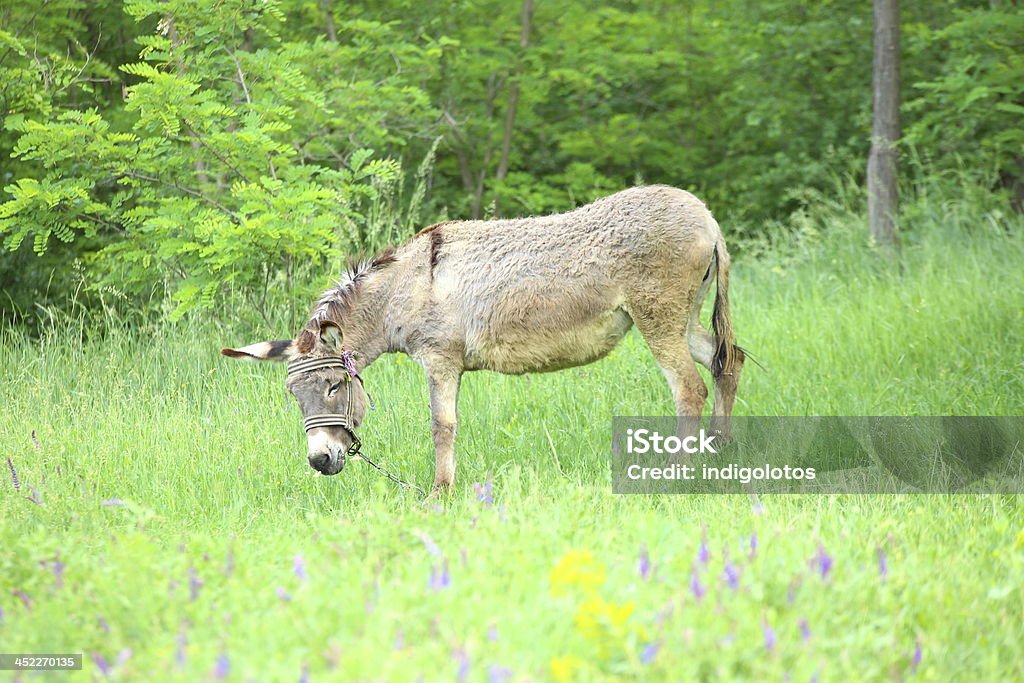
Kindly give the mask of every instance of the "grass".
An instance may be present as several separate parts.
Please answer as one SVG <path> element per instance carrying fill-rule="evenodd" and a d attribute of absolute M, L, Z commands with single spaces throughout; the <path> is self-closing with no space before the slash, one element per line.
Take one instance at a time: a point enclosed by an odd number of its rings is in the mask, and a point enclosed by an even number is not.
<path fill-rule="evenodd" d="M 612 496 L 608 453 L 612 415 L 669 413 L 669 394 L 642 341 L 634 334 L 601 363 L 552 375 L 513 378 L 484 373 L 468 376 L 460 405 L 459 484 L 449 498 L 425 505 L 358 463 L 333 478 L 315 477 L 305 463 L 299 412 L 283 389 L 283 368 L 226 361 L 216 354 L 220 346 L 253 341 L 193 323 L 136 330 L 96 329 L 70 321 L 32 342 L 13 329 L 3 332 L 0 360 L 0 443 L 20 482 L 0 481 L 0 650 L 7 652 L 84 652 L 86 673 L 48 674 L 45 679 L 196 680 L 225 675 L 228 680 L 483 680 L 751 679 L 766 680 L 1014 679 L 1024 675 L 1024 510 L 1015 496 L 689 496 Z M 1024 414 L 1023 238 L 1020 223 L 958 205 L 929 205 L 913 214 L 902 272 L 867 254 L 858 219 L 839 213 L 826 225 L 807 220 L 785 243 L 736 260 L 732 297 L 741 341 L 766 369 L 747 364 L 736 411 L 747 415 Z M 433 477 L 426 388 L 419 369 L 406 358 L 383 358 L 365 373 L 378 405 L 363 430 L 366 450 L 394 471 L 425 486 Z"/>

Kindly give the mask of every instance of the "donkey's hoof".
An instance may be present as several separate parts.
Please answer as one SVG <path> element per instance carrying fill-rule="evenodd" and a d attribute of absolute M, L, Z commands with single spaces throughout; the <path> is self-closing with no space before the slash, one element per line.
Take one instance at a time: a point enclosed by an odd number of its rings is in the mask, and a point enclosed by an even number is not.
<path fill-rule="evenodd" d="M 428 500 L 438 500 L 449 495 L 454 490 L 453 482 L 435 482 L 435 483 L 430 493 L 427 497 Z"/>
<path fill-rule="evenodd" d="M 734 438 L 729 427 L 730 426 L 718 424 L 712 422 L 709 427 L 709 431 L 720 445 L 726 445 L 733 442 Z"/>

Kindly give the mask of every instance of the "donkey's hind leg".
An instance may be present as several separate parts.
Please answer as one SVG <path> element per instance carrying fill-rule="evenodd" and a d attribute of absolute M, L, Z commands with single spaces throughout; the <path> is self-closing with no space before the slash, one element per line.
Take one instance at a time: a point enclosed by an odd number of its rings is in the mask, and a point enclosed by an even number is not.
<path fill-rule="evenodd" d="M 685 332 L 686 324 L 686 309 L 676 308 L 668 311 L 663 310 L 664 315 L 651 314 L 645 315 L 634 312 L 634 321 L 663 372 L 672 392 L 679 421 L 679 434 L 695 434 L 699 425 L 699 420 L 708 395 L 708 390 L 698 371 L 691 354 Z"/>

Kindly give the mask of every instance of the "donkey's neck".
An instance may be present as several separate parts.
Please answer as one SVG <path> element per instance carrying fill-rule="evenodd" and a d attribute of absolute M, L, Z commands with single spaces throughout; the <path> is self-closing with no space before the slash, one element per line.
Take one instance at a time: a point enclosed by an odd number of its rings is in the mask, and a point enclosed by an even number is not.
<path fill-rule="evenodd" d="M 362 370 L 384 353 L 400 351 L 406 351 L 404 336 L 401 332 L 401 327 L 393 324 L 396 301 L 402 299 L 403 291 L 412 284 L 407 281 L 405 264 L 400 260 L 361 276 L 351 297 L 343 325 L 344 335 L 343 348 L 355 352 L 357 369 Z"/>

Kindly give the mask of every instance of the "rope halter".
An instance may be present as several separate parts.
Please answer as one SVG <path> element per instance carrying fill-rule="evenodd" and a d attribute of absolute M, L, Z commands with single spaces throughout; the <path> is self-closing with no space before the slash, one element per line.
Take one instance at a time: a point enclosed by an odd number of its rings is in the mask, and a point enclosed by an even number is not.
<path fill-rule="evenodd" d="M 346 414 L 320 414 L 304 418 L 304 427 L 306 432 L 322 427 L 342 427 L 353 441 L 345 454 L 348 458 L 359 458 L 366 462 L 387 478 L 399 486 L 417 491 L 421 496 L 426 497 L 426 491 L 394 475 L 360 452 L 361 442 L 354 432 L 354 424 L 352 409 L 351 391 L 353 380 L 358 380 L 362 386 L 363 382 L 355 367 L 353 352 L 345 351 L 339 356 L 333 355 L 304 360 L 295 361 L 288 363 L 287 372 L 288 377 L 327 368 L 342 367 L 346 372 Z M 371 408 L 375 405 L 367 392 L 367 399 Z"/>
<path fill-rule="evenodd" d="M 354 452 L 350 447 L 350 454 L 357 452 L 359 440 L 355 437 L 352 394 L 352 382 L 355 378 L 362 382 L 361 378 L 356 371 L 352 352 L 345 351 L 340 357 L 334 355 L 295 361 L 288 363 L 287 372 L 288 377 L 307 373 L 322 369 L 340 367 L 346 371 L 346 409 L 344 414 L 320 414 L 309 416 L 304 419 L 304 428 L 307 433 L 314 429 L 324 427 L 342 427 L 353 440 Z"/>

